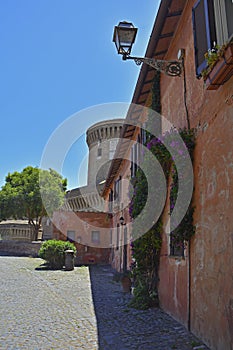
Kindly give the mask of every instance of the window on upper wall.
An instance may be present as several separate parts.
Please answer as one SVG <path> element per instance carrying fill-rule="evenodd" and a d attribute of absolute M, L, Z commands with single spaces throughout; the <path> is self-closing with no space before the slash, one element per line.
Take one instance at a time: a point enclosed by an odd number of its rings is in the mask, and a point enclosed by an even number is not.
<path fill-rule="evenodd" d="M 206 60 L 204 56 L 209 50 L 213 49 L 216 45 L 221 46 L 227 43 L 232 38 L 233 32 L 233 4 L 232 0 L 198 0 L 193 9 L 193 23 L 194 37 L 195 51 L 196 73 L 199 78 L 202 72 L 207 66 Z"/>
<path fill-rule="evenodd" d="M 142 159 L 141 154 L 142 156 L 142 141 L 141 136 L 142 135 L 138 134 L 136 148 L 137 146 L 137 152 L 138 162 L 140 163 Z"/>
<path fill-rule="evenodd" d="M 110 230 L 110 246 L 112 246 L 113 240 L 112 234 L 112 230 Z"/>
<path fill-rule="evenodd" d="M 233 1 L 231 0 L 214 0 L 214 6 L 215 20 L 216 26 L 217 44 L 222 45 L 229 41 L 232 38 L 233 34 Z"/>
<path fill-rule="evenodd" d="M 98 148 L 97 151 L 97 156 L 99 159 L 102 155 L 102 148 Z"/>
<path fill-rule="evenodd" d="M 179 185 L 178 173 L 174 165 L 170 170 L 169 189 L 169 198 L 170 214 L 173 218 L 173 222 L 175 222 L 178 220 L 173 216 L 175 215 L 173 211 L 176 205 L 178 195 Z M 171 231 L 170 232 L 170 256 L 173 257 L 184 257 L 184 243 L 185 243 L 182 236 L 181 238 L 178 230 L 176 229 L 180 229 L 180 225 L 182 223 L 179 223 L 179 225 Z M 167 225 L 170 224 L 170 222 L 167 222 Z M 170 226 L 170 230 L 171 230 L 171 226 Z"/>
<path fill-rule="evenodd" d="M 118 181 L 117 179 L 114 183 L 114 200 L 119 202 L 121 199 L 121 176 L 119 176 Z"/>
<path fill-rule="evenodd" d="M 172 231 L 170 234 L 170 256 L 180 257 L 184 257 L 184 242 L 180 242 L 179 244 L 175 242 L 174 241 L 174 234 Z"/>
<path fill-rule="evenodd" d="M 113 206 L 113 192 L 114 191 L 110 190 L 109 197 L 108 206 L 110 214 L 111 212 L 112 214 Z"/>
<path fill-rule="evenodd" d="M 147 132 L 145 128 L 146 128 L 146 124 L 144 122 L 140 131 L 140 137 L 142 145 L 145 145 L 147 140 Z"/>
<path fill-rule="evenodd" d="M 72 244 L 75 240 L 75 231 L 71 230 L 68 230 L 67 233 L 67 241 L 70 241 Z"/>
<path fill-rule="evenodd" d="M 132 147 L 131 150 L 131 177 L 135 177 L 136 175 L 137 170 L 138 166 L 138 146 L 136 142 Z"/>
<path fill-rule="evenodd" d="M 100 232 L 98 231 L 92 231 L 92 236 L 91 240 L 92 238 L 92 243 L 99 244 L 100 242 Z"/>
<path fill-rule="evenodd" d="M 109 145 L 109 159 L 112 160 L 114 156 L 116 149 L 118 141 L 118 139 L 113 139 L 115 140 L 110 140 Z"/>

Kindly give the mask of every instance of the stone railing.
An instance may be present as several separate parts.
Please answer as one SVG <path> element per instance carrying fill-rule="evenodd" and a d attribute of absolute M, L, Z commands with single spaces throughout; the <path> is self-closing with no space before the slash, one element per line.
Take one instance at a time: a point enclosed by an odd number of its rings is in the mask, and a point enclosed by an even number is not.
<path fill-rule="evenodd" d="M 34 232 L 30 226 L 26 227 L 25 228 L 26 224 L 24 227 L 4 227 L 4 225 L 1 225 L 0 230 L 0 239 L 3 241 L 15 241 L 30 242 L 34 240 L 35 238 Z"/>
<path fill-rule="evenodd" d="M 82 211 L 104 211 L 105 206 L 105 202 L 103 198 L 96 192 L 92 192 L 90 187 L 89 191 L 88 187 L 84 187 L 86 188 L 80 188 L 72 190 L 68 192 L 67 193 L 65 202 L 63 206 L 63 210 L 68 211 L 75 211 L 73 212 Z M 89 192 L 87 190 L 88 188 Z"/>

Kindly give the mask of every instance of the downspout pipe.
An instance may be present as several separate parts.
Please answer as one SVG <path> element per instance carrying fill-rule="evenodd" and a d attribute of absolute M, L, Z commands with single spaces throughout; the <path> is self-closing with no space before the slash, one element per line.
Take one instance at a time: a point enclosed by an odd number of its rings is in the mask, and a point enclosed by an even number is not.
<path fill-rule="evenodd" d="M 191 331 L 191 240 L 189 240 L 188 245 L 188 330 Z"/>

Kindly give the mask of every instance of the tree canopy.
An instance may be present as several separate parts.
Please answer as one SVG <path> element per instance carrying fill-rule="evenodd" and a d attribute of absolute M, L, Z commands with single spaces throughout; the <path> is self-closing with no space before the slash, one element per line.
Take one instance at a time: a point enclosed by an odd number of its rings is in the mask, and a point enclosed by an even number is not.
<path fill-rule="evenodd" d="M 46 170 L 42 170 L 36 167 L 29 166 L 24 168 L 22 172 L 17 172 L 10 173 L 6 176 L 5 183 L 0 192 L 0 220 L 4 220 L 12 218 L 17 219 L 28 219 L 29 224 L 33 227 L 35 234 L 35 239 L 37 239 L 43 216 L 51 216 L 53 212 L 61 207 L 63 203 L 67 184 L 67 180 L 62 178 L 62 176 L 52 169 Z"/>

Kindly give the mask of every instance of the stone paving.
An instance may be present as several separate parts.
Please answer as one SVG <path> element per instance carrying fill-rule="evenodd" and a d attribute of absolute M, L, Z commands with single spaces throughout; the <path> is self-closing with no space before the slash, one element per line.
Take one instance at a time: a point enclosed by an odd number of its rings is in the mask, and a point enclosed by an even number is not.
<path fill-rule="evenodd" d="M 122 350 L 129 349 L 150 350 L 148 349 L 165 350 L 180 349 L 178 350 L 208 349 L 182 326 L 159 309 L 152 309 L 144 311 L 135 310 L 127 306 L 131 296 L 122 292 L 120 284 L 112 280 L 113 274 L 111 268 L 107 266 L 92 266 L 90 270 L 86 267 L 76 267 L 74 271 L 49 271 L 37 269 L 43 261 L 38 259 L 0 256 L 0 350 L 61 350 L 86 349 L 90 350 L 101 349 Z"/>

